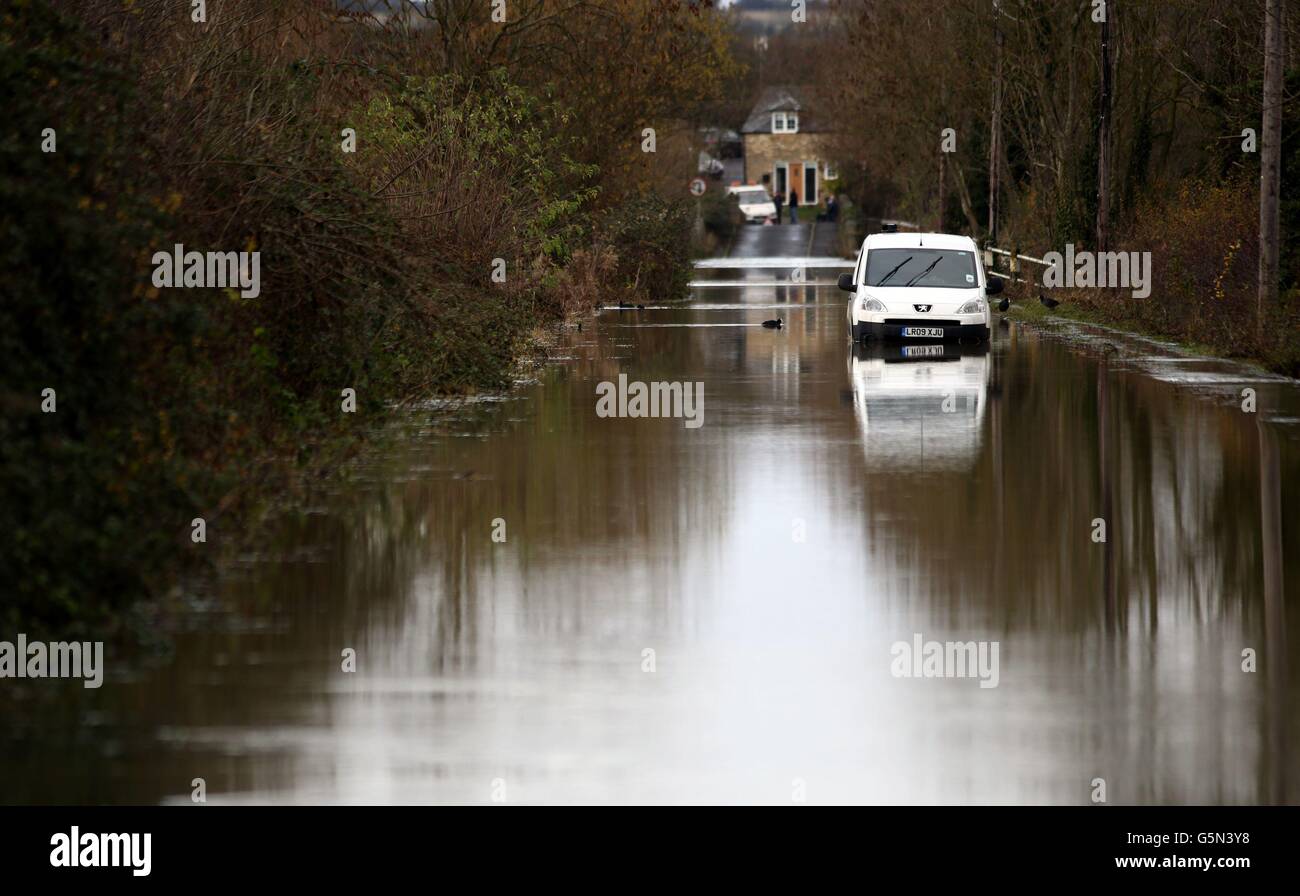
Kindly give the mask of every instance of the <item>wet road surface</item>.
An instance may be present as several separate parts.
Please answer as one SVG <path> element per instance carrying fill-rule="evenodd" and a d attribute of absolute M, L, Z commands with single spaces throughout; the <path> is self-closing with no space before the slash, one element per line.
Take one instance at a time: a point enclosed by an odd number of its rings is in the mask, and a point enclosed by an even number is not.
<path fill-rule="evenodd" d="M 213 581 L 189 585 L 165 655 L 141 666 L 111 667 L 100 691 L 46 684 L 10 697 L 0 776 L 4 802 L 189 803 L 192 778 L 205 778 L 209 803 L 863 802 L 1088 804 L 1103 778 L 1108 803 L 1300 803 L 1297 720 L 1300 568 L 1300 389 L 1232 363 L 1190 358 L 1156 344 L 1074 326 L 1046 336 L 1022 326 L 996 328 L 993 344 L 906 357 L 897 349 L 850 347 L 835 268 L 807 268 L 805 284 L 790 283 L 793 266 L 745 267 L 747 258 L 808 254 L 810 227 L 746 227 L 732 253 L 736 267 L 701 267 L 689 301 L 635 312 L 606 311 L 556 348 L 554 363 L 504 397 L 411 409 L 332 491 Z M 627 382 L 703 384 L 702 426 L 679 418 L 598 417 L 597 384 Z M 996 646 L 996 665 L 950 677 L 902 676 L 898 658 L 918 640 Z M 1257 390 L 1258 413 L 1241 410 L 1243 388 Z M 356 672 L 341 670 L 347 649 L 355 651 Z"/>

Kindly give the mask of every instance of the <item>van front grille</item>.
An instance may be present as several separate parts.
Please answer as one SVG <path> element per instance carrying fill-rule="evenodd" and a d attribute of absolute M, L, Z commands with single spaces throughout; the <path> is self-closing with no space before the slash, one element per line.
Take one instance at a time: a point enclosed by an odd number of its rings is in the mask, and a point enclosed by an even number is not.
<path fill-rule="evenodd" d="M 892 318 L 885 318 L 884 324 L 892 326 L 902 326 L 923 327 L 927 326 L 954 327 L 962 325 L 959 321 L 938 319 L 934 320 L 913 318 L 906 319 Z"/>

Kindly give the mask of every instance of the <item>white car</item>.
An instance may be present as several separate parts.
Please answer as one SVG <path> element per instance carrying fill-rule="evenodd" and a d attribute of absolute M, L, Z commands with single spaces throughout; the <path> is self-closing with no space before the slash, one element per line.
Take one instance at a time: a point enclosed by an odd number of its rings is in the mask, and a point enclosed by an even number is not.
<path fill-rule="evenodd" d="M 974 239 L 950 234 L 885 232 L 869 235 L 864 241 L 852 274 L 841 274 L 838 287 L 853 294 L 848 306 L 848 322 L 853 340 L 954 341 L 983 341 L 989 338 L 991 319 L 988 296 L 1002 292 L 1002 281 L 986 277 Z"/>
<path fill-rule="evenodd" d="M 747 223 L 763 223 L 776 217 L 776 208 L 772 198 L 765 187 L 757 185 L 738 185 L 728 188 L 728 195 L 738 201 L 740 210 Z"/>

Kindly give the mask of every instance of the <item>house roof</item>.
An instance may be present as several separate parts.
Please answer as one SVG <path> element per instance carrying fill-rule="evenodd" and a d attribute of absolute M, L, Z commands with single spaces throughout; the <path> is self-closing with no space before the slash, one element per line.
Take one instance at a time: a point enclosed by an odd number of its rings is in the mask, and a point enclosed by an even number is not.
<path fill-rule="evenodd" d="M 794 111 L 799 113 L 799 133 L 826 131 L 827 129 L 813 111 L 815 104 L 809 102 L 809 92 L 804 88 L 792 86 L 771 86 L 763 89 L 742 128 L 742 133 L 771 133 L 772 125 L 771 116 L 774 111 Z"/>

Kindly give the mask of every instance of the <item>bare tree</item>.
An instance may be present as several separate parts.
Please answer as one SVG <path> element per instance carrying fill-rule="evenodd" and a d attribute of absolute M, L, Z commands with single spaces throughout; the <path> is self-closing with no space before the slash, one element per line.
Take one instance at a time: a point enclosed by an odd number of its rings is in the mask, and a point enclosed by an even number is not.
<path fill-rule="evenodd" d="M 990 241 L 996 242 L 997 238 L 999 178 L 1002 136 L 1003 66 L 1003 57 L 1005 41 L 1001 19 L 1000 0 L 993 0 L 996 54 L 990 133 L 989 164 L 988 233 Z"/>
<path fill-rule="evenodd" d="M 947 195 L 947 155 L 946 148 L 941 142 L 939 157 L 938 188 L 935 232 L 943 232 Z M 939 108 L 946 111 L 948 107 L 947 72 L 945 68 L 941 76 Z"/>
<path fill-rule="evenodd" d="M 1277 306 L 1279 283 L 1281 148 L 1282 127 L 1284 0 L 1267 0 L 1266 4 L 1263 121 L 1261 137 L 1260 247 L 1257 322 L 1259 336 L 1264 337 L 1266 316 Z"/>
<path fill-rule="evenodd" d="M 1110 39 L 1111 35 L 1111 19 L 1115 13 L 1115 0 L 1108 0 L 1102 7 L 1102 19 L 1100 23 L 1100 103 L 1097 140 L 1097 206 L 1096 231 L 1097 249 L 1103 251 L 1108 249 L 1110 216 L 1111 120 L 1113 112 L 1113 94 Z"/>

